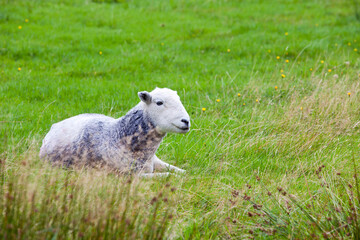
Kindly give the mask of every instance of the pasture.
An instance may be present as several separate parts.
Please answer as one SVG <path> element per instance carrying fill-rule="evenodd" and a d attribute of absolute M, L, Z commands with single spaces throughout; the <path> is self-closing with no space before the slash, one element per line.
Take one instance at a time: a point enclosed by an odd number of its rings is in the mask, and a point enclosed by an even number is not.
<path fill-rule="evenodd" d="M 131 0 L 0 0 L 0 239 L 285 239 L 360 239 L 359 192 L 358 184 L 360 107 L 360 32 L 356 1 L 334 0 L 276 0 L 272 1 L 250 0 L 189 1 Z M 164 178 L 144 179 L 121 176 L 94 169 L 69 169 L 55 168 L 40 160 L 38 155 L 41 142 L 53 123 L 81 113 L 98 113 L 117 118 L 122 116 L 140 101 L 136 92 L 153 90 L 156 86 L 170 88 L 177 91 L 191 119 L 191 131 L 185 135 L 167 134 L 156 155 L 163 160 L 187 171 L 185 175 Z"/>

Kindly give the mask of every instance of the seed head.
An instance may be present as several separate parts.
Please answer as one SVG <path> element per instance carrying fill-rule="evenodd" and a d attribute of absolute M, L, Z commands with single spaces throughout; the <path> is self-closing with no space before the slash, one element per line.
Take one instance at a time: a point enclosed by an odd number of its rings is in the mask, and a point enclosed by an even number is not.
<path fill-rule="evenodd" d="M 234 189 L 231 193 L 234 198 L 238 197 L 239 193 L 239 191 L 235 190 Z"/>
<path fill-rule="evenodd" d="M 153 197 L 150 203 L 152 206 L 156 201 L 157 203 L 158 198 L 157 200 L 157 197 Z"/>
<path fill-rule="evenodd" d="M 247 201 L 251 199 L 251 197 L 246 195 L 246 193 L 243 198 L 243 199 Z"/>

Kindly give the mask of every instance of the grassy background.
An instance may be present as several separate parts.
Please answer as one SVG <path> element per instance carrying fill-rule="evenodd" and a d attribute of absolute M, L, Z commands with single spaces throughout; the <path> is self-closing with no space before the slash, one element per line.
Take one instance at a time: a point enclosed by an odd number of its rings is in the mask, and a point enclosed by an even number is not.
<path fill-rule="evenodd" d="M 79 217 L 108 201 L 103 192 L 110 191 L 113 203 L 127 196 L 145 202 L 145 206 L 130 206 L 143 217 L 134 218 L 134 225 L 150 235 L 126 235 L 126 229 L 116 233 L 117 226 L 102 228 L 103 219 L 111 214 L 111 203 L 103 212 L 94 214 L 94 228 L 116 236 L 159 238 L 228 238 L 251 237 L 270 238 L 349 237 L 359 236 L 357 220 L 358 205 L 348 184 L 354 185 L 354 164 L 359 162 L 359 82 L 360 22 L 356 20 L 353 1 L 168 1 L 125 1 L 105 3 L 87 0 L 40 1 L 0 0 L 0 157 L 2 164 L 1 197 L 3 206 L 20 210 L 35 201 L 41 214 L 26 224 L 33 233 L 20 236 L 72 238 L 97 236 L 92 229 L 82 225 Z M 135 181 L 133 193 L 123 193 L 118 187 L 124 185 L 124 179 L 85 170 L 70 172 L 45 166 L 38 160 L 37 153 L 42 139 L 52 124 L 68 117 L 87 112 L 100 113 L 117 118 L 121 116 L 138 102 L 137 91 L 151 90 L 157 86 L 177 90 L 192 120 L 192 130 L 186 135 L 167 135 L 157 154 L 163 160 L 187 170 L 185 177 L 157 180 Z M 58 218 L 40 209 L 50 194 L 45 191 L 50 181 L 54 181 L 53 190 L 66 197 L 72 190 L 63 185 L 70 179 L 77 190 L 72 206 L 86 206 L 70 213 L 56 203 L 50 206 L 59 210 Z M 155 207 L 152 200 L 167 183 L 179 190 L 172 192 L 172 204 Z M 22 226 L 18 215 L 14 214 L 11 222 L 8 217 L 9 210 L 2 213 L 1 223 L 12 237 L 20 235 L 15 226 Z M 147 219 L 148 208 L 161 213 L 153 220 L 163 232 L 157 232 L 138 219 Z M 28 202 L 21 198 L 8 198 L 13 184 L 27 193 L 23 196 Z M 78 229 L 64 218 L 78 220 L 84 229 Z M 171 211 L 173 216 L 168 221 L 164 212 Z M 254 203 L 264 206 L 261 210 L 254 208 Z M 38 197 L 31 201 L 34 191 Z M 313 207 L 304 209 L 310 202 Z M 341 213 L 335 210 L 342 206 Z"/>

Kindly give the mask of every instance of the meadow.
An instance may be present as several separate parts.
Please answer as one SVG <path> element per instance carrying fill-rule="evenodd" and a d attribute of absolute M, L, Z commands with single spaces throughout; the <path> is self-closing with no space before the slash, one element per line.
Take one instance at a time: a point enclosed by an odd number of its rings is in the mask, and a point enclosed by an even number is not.
<path fill-rule="evenodd" d="M 360 107 L 360 38 L 357 1 L 343 0 L 243 0 L 173 1 L 147 0 L 0 0 L 0 239 L 295 239 L 360 239 L 360 196 L 358 183 Z M 157 153 L 160 158 L 187 171 L 185 175 L 151 179 L 123 176 L 95 169 L 65 169 L 54 167 L 38 158 L 41 141 L 53 123 L 81 113 L 99 113 L 118 118 L 139 102 L 137 92 L 144 90 L 150 91 L 157 86 L 176 89 L 191 118 L 192 130 L 185 135 L 167 134 Z"/>

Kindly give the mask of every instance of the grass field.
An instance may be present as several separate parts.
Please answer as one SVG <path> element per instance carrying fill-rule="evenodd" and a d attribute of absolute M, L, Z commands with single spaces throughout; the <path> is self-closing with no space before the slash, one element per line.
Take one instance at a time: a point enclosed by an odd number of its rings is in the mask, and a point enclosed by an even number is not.
<path fill-rule="evenodd" d="M 356 1 L 344 0 L 290 0 L 258 1 L 252 0 L 186 1 L 134 0 L 130 1 L 70 0 L 0 0 L 0 230 L 0 238 L 13 239 L 239 239 L 247 238 L 268 239 L 360 239 L 359 193 L 356 169 L 359 164 L 360 92 L 360 22 L 356 18 Z M 186 135 L 167 135 L 156 154 L 163 160 L 186 170 L 186 175 L 155 179 L 131 179 L 92 169 L 75 170 L 55 168 L 39 160 L 38 153 L 41 141 L 54 122 L 82 113 L 99 113 L 118 118 L 138 103 L 137 91 L 152 90 L 157 86 L 177 90 L 191 118 L 192 130 Z"/>

